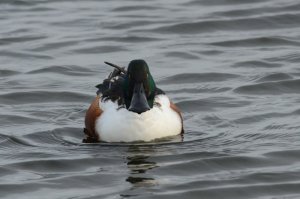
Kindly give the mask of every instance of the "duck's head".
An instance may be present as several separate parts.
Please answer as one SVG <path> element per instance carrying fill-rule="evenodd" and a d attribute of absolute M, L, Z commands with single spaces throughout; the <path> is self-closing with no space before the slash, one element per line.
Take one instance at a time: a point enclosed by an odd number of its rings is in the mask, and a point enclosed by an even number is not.
<path fill-rule="evenodd" d="M 151 75 L 147 63 L 143 60 L 133 60 L 129 63 L 128 67 L 123 87 L 124 96 L 126 108 L 130 111 L 140 114 L 151 109 L 153 106 L 155 94 L 155 90 L 156 86 L 152 76 Z"/>

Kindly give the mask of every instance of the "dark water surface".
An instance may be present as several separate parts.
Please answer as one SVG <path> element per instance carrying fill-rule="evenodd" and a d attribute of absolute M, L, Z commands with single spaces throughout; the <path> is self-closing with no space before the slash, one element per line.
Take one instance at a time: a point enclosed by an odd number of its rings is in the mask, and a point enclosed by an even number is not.
<path fill-rule="evenodd" d="M 185 198 L 222 199 L 258 198 L 263 199 L 300 198 L 300 8 L 300 2 L 296 0 L 164 0 L 143 1 L 129 0 L 124 1 L 92 0 L 1 0 L 0 8 L 0 199 L 29 198 L 33 199 L 138 198 L 181 199 Z M 103 60 L 126 66 L 129 61 L 140 57 L 147 61 L 158 84 L 182 110 L 186 132 L 182 141 L 177 137 L 151 143 L 127 144 L 81 144 L 84 114 L 95 94 L 94 86 L 102 81 L 112 69 L 104 65 Z"/>

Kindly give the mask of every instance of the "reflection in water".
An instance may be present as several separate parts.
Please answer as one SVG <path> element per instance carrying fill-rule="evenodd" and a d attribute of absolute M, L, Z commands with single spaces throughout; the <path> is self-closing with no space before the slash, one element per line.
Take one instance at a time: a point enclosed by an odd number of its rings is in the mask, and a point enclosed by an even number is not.
<path fill-rule="evenodd" d="M 181 134 L 177 136 L 173 136 L 157 140 L 151 143 L 140 144 L 136 144 L 130 145 L 127 151 L 126 160 L 128 171 L 128 176 L 125 181 L 131 185 L 129 189 L 120 194 L 121 197 L 124 198 L 140 196 L 151 195 L 153 190 L 160 186 L 159 181 L 155 175 L 155 174 L 160 167 L 158 163 L 153 161 L 157 156 L 173 154 L 174 145 L 181 143 L 183 138 Z"/>
<path fill-rule="evenodd" d="M 146 172 L 154 168 L 158 167 L 156 163 L 148 160 L 150 156 L 147 156 L 140 153 L 145 153 L 145 146 L 131 146 L 128 150 L 127 165 L 130 171 L 130 174 L 126 181 L 131 183 L 134 187 L 145 187 L 157 185 L 157 181 L 151 176 Z M 149 150 L 149 149 L 153 151 L 150 146 L 146 148 Z"/>
<path fill-rule="evenodd" d="M 135 156 L 131 156 L 127 157 L 128 160 L 128 164 L 127 162 L 128 167 L 131 171 L 133 174 L 140 173 L 145 173 L 146 171 L 156 167 L 156 163 L 155 162 L 147 161 L 147 158 L 149 158 L 149 156 L 142 156 L 139 155 Z"/>

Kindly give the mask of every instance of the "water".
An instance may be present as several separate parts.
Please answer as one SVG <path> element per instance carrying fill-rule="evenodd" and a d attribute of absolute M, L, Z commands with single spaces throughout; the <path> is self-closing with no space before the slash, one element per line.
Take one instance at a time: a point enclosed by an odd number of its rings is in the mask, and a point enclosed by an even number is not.
<path fill-rule="evenodd" d="M 125 198 L 173 198 L 233 199 L 237 198 L 282 199 L 300 198 L 300 139 L 299 134 L 300 94 L 300 3 L 296 0 L 183 0 L 128 1 L 64 0 L 1 0 L 0 5 L 0 78 L 0 199 L 36 198 L 63 199 L 104 198 L 108 199 Z M 84 114 L 96 92 L 94 86 L 102 81 L 113 69 L 104 65 L 102 61 L 109 61 L 126 67 L 129 61 L 140 57 L 147 61 L 157 83 L 183 111 L 185 130 L 183 141 L 178 137 L 161 140 L 160 142 L 129 144 L 82 144 Z"/>

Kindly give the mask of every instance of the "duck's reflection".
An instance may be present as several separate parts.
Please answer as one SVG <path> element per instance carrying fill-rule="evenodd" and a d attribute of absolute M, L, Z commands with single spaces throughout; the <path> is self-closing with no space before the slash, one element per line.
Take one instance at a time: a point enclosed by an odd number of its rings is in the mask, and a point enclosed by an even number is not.
<path fill-rule="evenodd" d="M 164 154 L 169 154 L 172 149 L 174 149 L 173 144 L 179 143 L 183 141 L 183 135 L 177 135 L 179 136 L 174 136 L 158 140 L 152 143 L 148 143 L 144 145 L 130 145 L 127 152 L 127 166 L 129 170 L 129 175 L 126 180 L 128 182 L 132 184 L 133 188 L 138 187 L 148 187 L 158 185 L 159 179 L 154 178 L 155 175 L 159 170 L 154 169 L 160 166 L 154 161 L 155 157 L 160 156 Z M 153 169 L 156 171 L 149 171 Z"/>
<path fill-rule="evenodd" d="M 157 181 L 149 174 L 146 172 L 154 168 L 158 167 L 156 163 L 157 162 L 151 161 L 149 160 L 150 156 L 149 155 L 145 155 L 141 154 L 145 152 L 145 150 L 147 151 L 146 153 L 149 154 L 151 153 L 151 147 L 147 147 L 143 146 L 132 146 L 128 148 L 127 164 L 129 171 L 129 177 L 125 180 L 128 182 L 134 185 L 135 186 L 152 186 L 157 185 Z M 152 152 L 153 154 L 153 149 Z"/>

